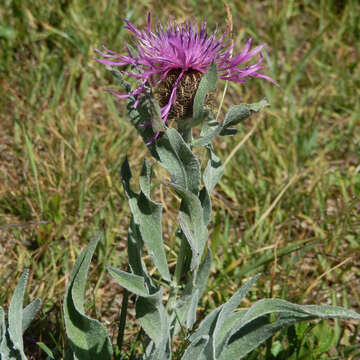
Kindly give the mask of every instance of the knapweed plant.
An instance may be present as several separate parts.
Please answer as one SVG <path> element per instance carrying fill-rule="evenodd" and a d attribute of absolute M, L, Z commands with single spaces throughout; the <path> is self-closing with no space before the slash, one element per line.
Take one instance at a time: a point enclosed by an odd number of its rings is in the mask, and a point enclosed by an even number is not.
<path fill-rule="evenodd" d="M 211 221 L 211 194 L 224 172 L 220 159 L 216 154 L 213 143 L 215 139 L 235 135 L 238 131 L 235 125 L 269 105 L 265 98 L 258 103 L 233 105 L 220 123 L 215 116 L 215 91 L 218 78 L 229 81 L 243 82 L 253 77 L 262 78 L 276 84 L 271 78 L 261 73 L 262 65 L 261 45 L 251 49 L 251 39 L 239 53 L 224 35 L 218 37 L 216 31 L 210 35 L 205 22 L 198 27 L 192 22 L 180 24 L 169 22 L 164 28 L 159 22 L 153 31 L 149 15 L 147 27 L 141 31 L 125 19 L 126 27 L 135 37 L 135 43 L 126 45 L 127 54 L 118 54 L 104 47 L 96 60 L 108 66 L 124 91 L 105 90 L 120 98 L 127 98 L 127 107 L 130 120 L 146 144 L 153 161 L 144 160 L 139 180 L 140 191 L 135 193 L 130 184 L 132 175 L 127 158 L 123 163 L 120 174 L 131 212 L 127 246 L 128 256 L 127 271 L 108 267 L 110 275 L 124 288 L 117 344 L 112 344 L 105 328 L 100 322 L 87 316 L 84 311 L 85 282 L 92 257 L 101 236 L 94 238 L 80 255 L 74 266 L 66 292 L 63 307 L 66 330 L 70 346 L 65 359 L 118 359 L 126 357 L 123 347 L 129 296 L 134 294 L 137 320 L 141 328 L 138 344 L 126 345 L 133 348 L 132 359 L 166 360 L 170 358 L 216 360 L 240 359 L 263 343 L 279 330 L 297 323 L 323 318 L 348 318 L 360 320 L 360 315 L 350 310 L 335 306 L 301 305 L 293 304 L 281 299 L 261 299 L 248 308 L 238 310 L 240 303 L 260 275 L 253 276 L 225 303 L 212 311 L 201 321 L 197 318 L 197 310 L 209 278 L 212 260 L 209 244 L 208 226 Z M 40 301 L 36 300 L 23 310 L 22 306 L 26 277 L 25 273 L 20 279 L 9 308 L 8 324 L 6 326 L 2 309 L 0 309 L 0 359 L 25 359 L 21 334 L 39 309 Z M 169 267 L 162 231 L 162 205 L 152 199 L 152 170 L 154 161 L 169 172 L 170 181 L 161 181 L 180 201 L 177 217 L 178 223 L 173 250 L 178 249 L 176 267 Z M 134 89 L 123 79 L 127 76 L 135 78 L 138 84 Z M 204 151 L 207 155 L 207 165 L 202 167 L 196 153 L 204 157 Z M 52 360 L 56 358 L 48 348 L 44 348 Z M 152 260 L 152 264 L 143 260 L 146 253 Z M 149 265 L 157 270 L 149 273 Z"/>

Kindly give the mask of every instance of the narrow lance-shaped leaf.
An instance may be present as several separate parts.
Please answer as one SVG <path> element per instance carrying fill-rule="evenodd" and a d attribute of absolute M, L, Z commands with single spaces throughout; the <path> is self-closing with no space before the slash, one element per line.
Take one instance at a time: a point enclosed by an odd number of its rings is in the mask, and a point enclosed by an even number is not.
<path fill-rule="evenodd" d="M 161 287 L 156 293 L 150 294 L 145 285 L 145 279 L 137 275 L 128 273 L 112 267 L 108 267 L 108 271 L 121 286 L 138 296 L 136 303 L 136 315 L 139 322 L 149 337 L 155 344 L 154 351 L 165 351 L 166 347 L 163 342 L 165 338 L 167 342 L 170 335 L 169 324 L 166 311 L 162 303 L 162 298 L 163 292 Z"/>
<path fill-rule="evenodd" d="M 142 171 L 142 181 L 141 183 L 144 190 L 137 194 L 130 189 L 130 180 L 132 176 L 127 159 L 126 158 L 121 167 L 121 176 L 124 189 L 128 197 L 130 208 L 134 218 L 134 222 L 140 233 L 147 250 L 154 262 L 164 280 L 170 281 L 170 275 L 166 258 L 162 234 L 161 220 L 162 212 L 162 206 L 151 200 L 149 196 L 150 178 L 149 163 L 145 162 Z"/>
<path fill-rule="evenodd" d="M 128 256 L 129 266 L 132 273 L 141 277 L 144 277 L 145 280 L 150 293 L 155 293 L 158 289 L 151 278 L 142 259 L 142 255 L 143 243 L 141 235 L 138 228 L 135 223 L 133 216 L 131 216 L 130 225 L 128 231 Z"/>
<path fill-rule="evenodd" d="M 208 146 L 209 154 L 210 158 L 204 171 L 203 178 L 205 186 L 201 190 L 199 197 L 202 205 L 204 216 L 204 221 L 206 225 L 210 222 L 211 216 L 211 208 L 212 208 L 210 195 L 216 185 L 224 174 L 224 167 L 222 166 L 220 158 L 216 155 L 211 145 Z"/>
<path fill-rule="evenodd" d="M 196 319 L 196 314 L 197 306 L 198 302 L 202 295 L 205 289 L 210 273 L 212 258 L 210 249 L 208 249 L 204 260 L 200 265 L 198 271 L 194 275 L 194 277 L 190 278 L 187 283 L 185 288 L 182 292 L 180 296 L 176 301 L 174 319 L 172 322 L 175 321 L 175 329 L 174 333 L 177 334 L 181 327 L 185 324 L 187 329 L 191 329 L 193 325 L 193 319 L 197 320 Z"/>
<path fill-rule="evenodd" d="M 87 275 L 92 257 L 98 243 L 100 236 L 97 236 L 89 243 L 76 260 L 65 295 L 64 303 L 63 307 L 64 313 L 66 331 L 74 354 L 77 359 L 86 360 L 90 360 L 99 358 L 106 360 L 112 358 L 112 345 L 104 327 L 100 322 L 87 316 L 84 312 L 84 306 L 85 284 Z"/>
<path fill-rule="evenodd" d="M 216 86 L 218 77 L 217 67 L 215 61 L 213 61 L 209 68 L 207 72 L 203 77 L 200 82 L 194 99 L 193 110 L 193 121 L 191 127 L 195 126 L 203 122 L 210 113 L 210 110 L 205 108 L 204 107 L 206 96 L 209 92 L 216 90 Z"/>
<path fill-rule="evenodd" d="M 168 316 L 166 311 L 162 303 L 163 291 L 161 287 L 158 292 L 144 297 L 139 297 L 136 302 L 136 317 L 142 327 L 146 333 L 155 343 L 157 348 L 162 344 L 164 338 L 169 340 L 170 333 L 169 329 Z"/>
<path fill-rule="evenodd" d="M 224 119 L 220 124 L 214 121 L 204 124 L 199 138 L 194 140 L 192 143 L 193 146 L 206 146 L 211 144 L 214 139 L 218 136 L 235 135 L 238 131 L 237 129 L 231 127 L 238 124 L 256 112 L 258 112 L 270 104 L 268 102 L 265 98 L 259 102 L 251 104 L 242 104 L 230 107 L 230 108 Z"/>
<path fill-rule="evenodd" d="M 12 297 L 10 303 L 8 314 L 8 321 L 9 325 L 8 329 L 9 337 L 15 349 L 20 352 L 21 359 L 26 359 L 23 348 L 23 330 L 22 326 L 23 322 L 23 301 L 27 282 L 28 276 L 28 270 L 24 270 L 17 284 Z"/>
<path fill-rule="evenodd" d="M 173 128 L 169 128 L 164 135 L 156 143 L 156 150 L 158 155 L 158 159 L 161 165 L 169 171 L 173 183 L 197 195 L 199 191 L 201 179 L 200 166 L 198 160 L 192 152 L 189 146 L 178 132 Z"/>
<path fill-rule="evenodd" d="M 112 277 L 123 287 L 129 291 L 139 296 L 143 296 L 145 297 L 149 295 L 149 292 L 145 285 L 145 280 L 143 277 L 120 270 L 109 266 L 107 268 Z"/>
<path fill-rule="evenodd" d="M 179 220 L 180 226 L 191 248 L 192 252 L 191 270 L 192 270 L 199 265 L 208 236 L 208 231 L 205 225 L 203 211 L 199 198 L 192 193 L 174 184 L 170 183 L 168 185 L 172 187 L 182 200 L 179 212 Z"/>
<path fill-rule="evenodd" d="M 41 307 L 41 301 L 40 299 L 36 299 L 28 305 L 23 309 L 22 329 L 23 334 L 24 333 L 37 314 Z"/>
<path fill-rule="evenodd" d="M 218 359 L 223 360 L 228 359 L 234 356 L 244 356 L 249 352 L 258 346 L 277 331 L 300 321 L 306 321 L 323 318 L 343 318 L 360 320 L 360 314 L 350 310 L 335 306 L 299 305 L 290 303 L 281 299 L 265 299 L 257 302 L 240 317 L 233 325 L 231 332 L 229 332 L 223 347 L 218 351 L 222 351 Z M 279 314 L 276 320 L 270 321 L 268 317 L 271 314 Z"/>
<path fill-rule="evenodd" d="M 215 327 L 214 332 L 216 354 L 217 357 L 222 350 L 222 349 L 226 340 L 226 334 L 220 334 L 222 326 L 225 322 L 232 314 L 239 305 L 257 279 L 259 278 L 260 274 L 258 274 L 253 277 L 240 288 L 222 307 L 219 313 Z"/>
<path fill-rule="evenodd" d="M 209 340 L 209 336 L 207 335 L 202 335 L 202 336 L 198 338 L 188 346 L 183 355 L 181 359 L 184 360 L 192 360 L 196 359 L 198 360 L 202 359 L 206 360 L 204 353 L 207 344 Z"/>

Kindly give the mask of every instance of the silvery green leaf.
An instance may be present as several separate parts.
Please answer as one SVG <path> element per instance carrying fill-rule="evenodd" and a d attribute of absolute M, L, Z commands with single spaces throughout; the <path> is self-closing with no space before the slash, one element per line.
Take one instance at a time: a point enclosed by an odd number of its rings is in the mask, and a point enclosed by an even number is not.
<path fill-rule="evenodd" d="M 164 131 L 164 123 L 162 119 L 161 113 L 161 109 L 157 101 L 153 100 L 152 102 L 151 100 L 152 108 L 151 107 L 152 120 L 151 125 L 154 132 L 159 132 Z"/>
<path fill-rule="evenodd" d="M 219 313 L 215 327 L 213 337 L 214 335 L 215 341 L 216 355 L 218 357 L 224 346 L 224 343 L 226 339 L 226 335 L 224 334 L 218 337 L 218 333 L 222 330 L 220 330 L 227 319 L 232 315 L 235 310 L 239 305 L 257 279 L 259 278 L 260 274 L 258 274 L 253 277 L 240 288 L 222 307 Z"/>
<path fill-rule="evenodd" d="M 9 322 L 8 331 L 10 340 L 13 345 L 14 349 L 18 351 L 21 359 L 26 359 L 26 357 L 23 348 L 23 337 L 22 339 L 23 331 L 22 325 L 23 323 L 23 308 L 22 308 L 25 290 L 28 277 L 28 270 L 26 269 L 22 274 L 19 279 L 11 299 L 9 308 L 8 313 L 8 324 Z"/>
<path fill-rule="evenodd" d="M 264 99 L 259 102 L 251 104 L 242 104 L 230 107 L 230 108 L 224 119 L 221 123 L 213 122 L 204 125 L 199 138 L 193 141 L 192 144 L 194 146 L 206 146 L 212 143 L 212 142 L 217 136 L 234 135 L 237 133 L 237 129 L 230 127 L 236 125 L 247 118 L 251 116 L 252 114 L 261 110 L 265 107 L 269 105 L 268 101 Z"/>
<path fill-rule="evenodd" d="M 211 216 L 211 201 L 210 194 L 223 175 L 224 173 L 224 167 L 222 166 L 220 158 L 216 155 L 211 145 L 207 146 L 209 153 L 210 157 L 206 167 L 203 175 L 203 179 L 205 187 L 201 189 L 199 196 L 202 205 L 204 216 L 204 221 L 206 225 L 210 222 Z"/>
<path fill-rule="evenodd" d="M 120 285 L 138 296 L 136 303 L 136 317 L 145 332 L 154 343 L 154 347 L 148 351 L 152 354 L 147 357 L 149 359 L 168 359 L 168 352 L 170 337 L 170 333 L 168 317 L 167 313 L 162 303 L 163 291 L 161 287 L 156 293 L 149 294 L 148 290 L 145 285 L 145 281 L 143 277 L 128 273 L 122 271 L 111 267 L 107 267 L 109 272 Z"/>
<path fill-rule="evenodd" d="M 340 307 L 332 306 L 302 305 L 293 304 L 281 299 L 264 299 L 257 302 L 242 314 L 233 324 L 231 332 L 226 336 L 225 343 L 220 354 L 219 359 L 224 360 L 232 356 L 243 356 L 255 348 L 280 329 L 301 321 L 325 318 L 344 318 L 360 320 L 360 314 Z M 271 314 L 278 314 L 277 320 L 271 322 L 267 316 Z"/>
<path fill-rule="evenodd" d="M 177 334 L 180 329 L 182 325 L 186 324 L 186 329 L 191 329 L 194 323 L 194 318 L 196 321 L 196 313 L 198 302 L 202 295 L 206 287 L 207 281 L 210 274 L 211 264 L 212 260 L 211 253 L 210 249 L 208 249 L 204 260 L 200 265 L 198 270 L 193 277 L 190 278 L 187 283 L 185 288 L 182 292 L 180 296 L 176 301 L 174 318 L 171 323 L 175 322 L 175 327 L 174 334 Z"/>
<path fill-rule="evenodd" d="M 142 259 L 142 253 L 143 243 L 141 235 L 138 228 L 134 222 L 133 216 L 131 216 L 129 229 L 128 230 L 128 259 L 130 268 L 132 273 L 141 277 L 144 277 L 145 281 L 150 293 L 153 293 L 157 291 L 157 288 L 147 271 L 146 267 Z"/>
<path fill-rule="evenodd" d="M 122 271 L 113 267 L 108 266 L 107 268 L 112 277 L 123 287 L 129 291 L 139 296 L 145 297 L 149 295 L 149 292 L 145 285 L 145 281 L 143 277 L 133 274 Z"/>
<path fill-rule="evenodd" d="M 215 61 L 213 61 L 209 68 L 207 72 L 202 78 L 200 82 L 194 99 L 193 108 L 193 122 L 191 125 L 192 127 L 197 125 L 203 122 L 210 113 L 210 110 L 205 108 L 204 107 L 206 96 L 209 92 L 214 91 L 216 87 L 218 76 L 217 67 Z"/>
<path fill-rule="evenodd" d="M 204 335 L 212 335 L 216 324 L 217 319 L 223 305 L 221 305 L 210 313 L 203 319 L 194 333 L 190 336 L 189 341 L 193 342 L 198 338 Z"/>
<path fill-rule="evenodd" d="M 234 356 L 242 358 L 250 352 L 255 349 L 279 330 L 280 330 L 294 324 L 299 321 L 312 320 L 314 317 L 306 317 L 299 319 L 292 318 L 292 316 L 287 316 L 285 315 L 271 323 L 268 317 L 260 317 L 250 323 L 236 333 L 231 337 L 218 358 L 220 360 L 226 360 Z M 230 330 L 231 325 L 244 315 L 245 311 L 243 311 L 239 314 L 237 313 L 232 316 L 223 326 Z"/>
<path fill-rule="evenodd" d="M 141 172 L 140 179 L 140 187 L 145 196 L 150 197 L 151 184 L 152 174 L 152 165 L 149 161 L 145 159 L 144 162 Z"/>
<path fill-rule="evenodd" d="M 189 309 L 187 313 L 186 320 L 186 328 L 191 330 L 196 321 L 197 307 L 200 298 L 199 293 L 199 289 L 196 289 L 190 300 Z"/>
<path fill-rule="evenodd" d="M 86 246 L 77 259 L 74 265 L 66 292 L 63 306 L 66 331 L 68 337 L 75 357 L 82 360 L 88 360 L 100 358 L 106 360 L 112 358 L 112 345 L 104 327 L 100 322 L 87 316 L 84 312 L 84 306 L 85 284 L 87 275 L 92 257 L 98 243 L 100 236 L 97 236 Z"/>
<path fill-rule="evenodd" d="M 251 116 L 253 113 L 258 112 L 269 105 L 268 99 L 264 99 L 259 102 L 251 104 L 243 104 L 232 106 L 229 110 L 224 119 L 223 124 L 223 128 L 229 128 L 230 126 L 234 126 Z"/>
<path fill-rule="evenodd" d="M 208 356 L 213 353 L 209 359 L 215 359 L 218 352 L 217 350 L 215 354 L 215 350 L 219 347 L 217 345 L 220 340 L 221 343 L 225 336 L 221 334 L 219 334 L 226 321 L 236 308 L 247 293 L 252 285 L 257 279 L 258 274 L 245 284 L 233 295 L 229 301 L 215 309 L 208 315 L 205 318 L 200 324 L 197 330 L 190 336 L 189 340 L 193 342 L 201 336 L 205 335 L 209 335 L 208 350 Z M 226 328 L 228 331 L 230 330 Z"/>
<path fill-rule="evenodd" d="M 207 189 L 209 193 L 211 193 L 223 175 L 224 173 L 224 168 L 222 165 L 221 160 L 215 153 L 211 145 L 208 148 L 210 158 L 204 171 L 203 178 L 205 186 Z"/>
<path fill-rule="evenodd" d="M 127 101 L 127 109 L 131 122 L 138 132 L 141 137 L 142 137 L 144 142 L 147 143 L 152 139 L 155 133 L 152 126 L 144 126 L 143 124 L 149 123 L 148 124 L 152 123 L 153 117 L 153 109 L 154 107 L 153 102 L 156 101 L 152 99 L 149 94 L 142 95 L 138 104 L 135 109 L 136 96 L 130 96 Z M 154 147 L 154 143 L 149 146 L 150 152 Z"/>
<path fill-rule="evenodd" d="M 143 357 L 139 357 L 139 360 L 171 360 L 172 356 L 170 345 L 170 338 L 168 337 L 164 337 L 159 345 L 157 347 L 153 341 L 151 341 L 146 349 L 146 353 Z"/>
<path fill-rule="evenodd" d="M 150 295 L 144 296 L 139 296 L 136 302 L 136 317 L 142 327 L 146 333 L 155 344 L 156 348 L 159 348 L 163 341 L 163 339 L 168 339 L 170 335 L 168 320 L 168 316 L 166 311 L 162 303 L 163 292 L 161 287 L 158 292 Z"/>
<path fill-rule="evenodd" d="M 197 195 L 199 191 L 201 179 L 200 168 L 198 160 L 193 153 L 180 134 L 173 128 L 169 128 L 164 135 L 156 143 L 156 150 L 158 155 L 158 159 L 161 165 L 169 171 L 173 183 Z"/>
<path fill-rule="evenodd" d="M 134 222 L 140 233 L 147 250 L 150 255 L 164 280 L 170 281 L 170 275 L 166 258 L 162 234 L 162 227 L 161 223 L 162 209 L 161 205 L 151 200 L 149 196 L 150 176 L 151 168 L 149 172 L 149 165 L 146 161 L 143 167 L 141 183 L 145 192 L 142 191 L 138 194 L 134 193 L 130 187 L 130 180 L 132 176 L 127 158 L 126 158 L 121 167 L 121 177 L 124 189 L 129 200 L 130 208 L 134 218 Z"/>
<path fill-rule="evenodd" d="M 209 340 L 209 336 L 207 335 L 203 335 L 199 337 L 196 340 L 190 344 L 185 351 L 181 359 L 183 360 L 208 359 L 205 356 L 204 352 L 207 344 Z"/>
<path fill-rule="evenodd" d="M 191 248 L 192 252 L 191 269 L 193 270 L 199 265 L 208 236 L 208 231 L 205 225 L 202 206 L 199 198 L 189 191 L 173 183 L 169 183 L 182 200 L 179 211 L 179 220 L 180 226 Z"/>
<path fill-rule="evenodd" d="M 23 309 L 22 329 L 22 333 L 24 333 L 28 327 L 35 317 L 38 311 L 40 310 L 41 306 L 41 301 L 40 299 L 36 299 L 28 305 Z"/>
<path fill-rule="evenodd" d="M 4 311 L 2 307 L 0 307 L 0 360 L 4 359 L 8 360 L 9 359 L 20 360 L 22 359 L 18 352 L 18 351 L 13 352 L 11 358 L 11 352 L 13 349 L 13 347 L 11 343 L 7 332 L 5 320 L 5 316 Z"/>

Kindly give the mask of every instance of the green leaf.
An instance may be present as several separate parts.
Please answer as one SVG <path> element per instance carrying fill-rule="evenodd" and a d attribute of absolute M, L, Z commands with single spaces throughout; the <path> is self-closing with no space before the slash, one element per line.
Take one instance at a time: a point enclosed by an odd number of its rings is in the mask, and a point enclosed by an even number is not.
<path fill-rule="evenodd" d="M 217 344 L 221 343 L 220 344 L 220 348 L 222 348 L 222 344 L 227 333 L 232 330 L 228 326 L 224 327 L 225 323 L 233 312 L 238 306 L 253 284 L 257 279 L 260 275 L 256 275 L 249 281 L 245 284 L 231 297 L 229 301 L 212 311 L 200 324 L 197 330 L 191 335 L 189 339 L 191 342 L 195 342 L 198 338 L 204 335 L 209 335 L 209 346 L 214 349 L 216 349 L 216 353 L 212 358 L 216 358 L 218 351 L 219 353 Z"/>
<path fill-rule="evenodd" d="M 68 337 L 73 351 L 76 358 L 83 360 L 88 360 L 100 358 L 106 360 L 112 358 L 112 345 L 104 327 L 100 322 L 85 315 L 84 310 L 84 306 L 85 284 L 87 275 L 92 257 L 100 237 L 98 234 L 86 247 L 80 254 L 75 263 L 71 275 L 68 287 L 65 293 L 65 297 L 63 306 L 66 331 Z"/>
<path fill-rule="evenodd" d="M 147 143 L 152 139 L 155 133 L 152 126 L 146 126 L 142 125 L 152 123 L 154 113 L 153 111 L 154 107 L 153 102 L 156 101 L 152 99 L 149 94 L 143 94 L 136 108 L 135 107 L 136 98 L 133 96 L 129 97 L 127 103 L 127 109 L 131 122 L 138 132 L 141 137 L 142 137 L 144 142 Z M 149 146 L 150 151 L 155 147 L 154 143 Z"/>
<path fill-rule="evenodd" d="M 55 356 L 54 355 L 50 348 L 47 347 L 46 344 L 45 344 L 41 342 L 37 342 L 37 344 L 41 350 L 42 349 L 48 356 L 49 357 L 47 359 L 51 360 L 55 360 Z"/>
<path fill-rule="evenodd" d="M 223 305 L 222 305 L 217 308 L 211 312 L 203 319 L 198 327 L 194 333 L 190 336 L 189 341 L 193 342 L 200 337 L 206 335 L 212 335 L 213 331 L 215 327 L 218 316 L 221 310 Z"/>
<path fill-rule="evenodd" d="M 344 318 L 360 320 L 360 315 L 353 311 L 339 307 L 331 306 L 303 305 L 293 304 L 281 299 L 264 299 L 257 302 L 238 318 L 233 324 L 232 329 L 226 337 L 224 346 L 218 351 L 222 351 L 218 359 L 223 360 L 228 359 L 233 356 L 242 357 L 258 346 L 277 331 L 301 321 L 307 321 L 319 318 Z M 279 314 L 276 320 L 270 321 L 268 314 Z"/>
<path fill-rule="evenodd" d="M 136 295 L 145 297 L 149 295 L 149 292 L 145 285 L 145 282 L 143 277 L 133 274 L 128 273 L 113 267 L 108 266 L 107 268 L 109 272 L 112 276 L 120 285 Z"/>
<path fill-rule="evenodd" d="M 210 222 L 211 218 L 211 210 L 212 208 L 210 195 L 216 185 L 224 174 L 224 167 L 222 166 L 220 158 L 216 155 L 211 144 L 206 148 L 208 148 L 210 158 L 204 171 L 203 179 L 205 186 L 201 191 L 199 197 L 202 205 L 204 216 L 204 221 L 206 225 Z"/>
<path fill-rule="evenodd" d="M 180 326 L 186 324 L 186 329 L 191 329 L 194 323 L 194 318 L 196 321 L 196 313 L 198 302 L 202 295 L 205 290 L 208 279 L 210 274 L 212 258 L 210 249 L 208 249 L 205 258 L 203 262 L 200 266 L 194 277 L 191 277 L 188 281 L 185 288 L 182 292 L 180 296 L 176 301 L 175 310 L 175 321 L 175 335 L 180 330 Z"/>
<path fill-rule="evenodd" d="M 204 107 L 206 96 L 209 92 L 216 90 L 216 86 L 218 77 L 217 67 L 215 61 L 213 61 L 209 68 L 207 72 L 202 78 L 199 85 L 194 99 L 193 110 L 193 122 L 190 127 L 192 127 L 203 122 L 210 113 L 210 110 L 205 108 Z"/>
<path fill-rule="evenodd" d="M 22 359 L 26 359 L 25 354 L 23 348 L 23 337 L 22 339 L 23 331 L 23 326 L 22 328 L 23 320 L 23 301 L 27 282 L 29 270 L 25 269 L 19 279 L 10 302 L 8 313 L 8 321 L 9 325 L 8 329 L 9 337 L 12 343 L 14 348 L 18 351 Z"/>
<path fill-rule="evenodd" d="M 161 222 L 162 212 L 162 206 L 159 204 L 151 200 L 149 196 L 150 186 L 150 180 L 151 168 L 149 169 L 149 163 L 145 162 L 143 167 L 141 179 L 141 185 L 144 191 L 137 194 L 132 191 L 130 185 L 130 180 L 132 176 L 127 158 L 126 158 L 121 167 L 121 177 L 124 189 L 128 198 L 131 211 L 133 215 L 135 225 L 139 232 L 148 252 L 152 258 L 161 275 L 164 280 L 170 281 L 170 275 L 166 258 L 163 239 L 162 236 L 162 226 Z"/>
<path fill-rule="evenodd" d="M 181 229 L 185 236 L 189 244 L 192 251 L 191 269 L 193 270 L 199 265 L 208 236 L 208 231 L 205 225 L 202 206 L 199 198 L 189 191 L 172 183 L 168 183 L 175 191 L 179 195 L 182 200 L 179 211 L 179 221 Z"/>
<path fill-rule="evenodd" d="M 173 128 L 169 128 L 163 136 L 156 143 L 156 150 L 158 155 L 158 159 L 161 165 L 169 171 L 173 183 L 197 195 L 199 191 L 201 179 L 200 166 L 198 161 L 188 145 L 177 131 Z"/>
<path fill-rule="evenodd" d="M 257 112 L 270 105 L 266 98 L 260 101 L 261 102 L 250 104 L 242 104 L 230 107 L 230 108 L 224 119 L 223 124 L 223 128 L 227 128 L 231 126 L 235 126 L 252 115 L 253 113 Z"/>
<path fill-rule="evenodd" d="M 164 123 L 162 119 L 161 113 L 161 109 L 157 101 L 154 100 L 150 102 L 152 105 L 151 110 L 152 108 L 152 123 L 151 123 L 154 133 L 164 131 Z"/>
<path fill-rule="evenodd" d="M 137 319 L 144 330 L 149 337 L 154 343 L 154 347 L 152 350 L 154 353 L 151 358 L 164 358 L 165 354 L 167 354 L 168 345 L 170 341 L 170 334 L 169 323 L 167 313 L 162 303 L 163 291 L 161 287 L 156 293 L 150 294 L 145 286 L 145 279 L 139 276 L 121 271 L 112 267 L 108 267 L 109 272 L 120 285 L 138 296 L 136 303 L 136 315 Z M 156 352 L 158 355 L 154 355 Z"/>
<path fill-rule="evenodd" d="M 133 215 L 131 216 L 129 229 L 128 230 L 128 259 L 130 268 L 132 273 L 141 277 L 144 277 L 145 281 L 150 293 L 155 293 L 158 289 L 154 284 L 150 276 L 147 271 L 146 267 L 142 259 L 142 253 L 143 243 L 141 235 L 138 229 L 135 224 Z"/>
<path fill-rule="evenodd" d="M 205 356 L 204 352 L 209 340 L 209 336 L 207 335 L 203 335 L 199 337 L 196 340 L 190 344 L 185 351 L 181 359 L 184 360 L 195 360 L 205 359 L 203 360 L 209 359 L 203 356 Z"/>
<path fill-rule="evenodd" d="M 259 317 L 232 336 L 218 357 L 219 360 L 225 360 L 232 356 L 237 358 L 241 358 L 248 354 L 251 351 L 255 349 L 281 329 L 291 325 L 298 321 L 290 316 L 284 316 L 275 323 L 271 323 L 267 317 Z M 246 311 L 244 311 L 239 314 L 237 313 L 232 316 L 225 325 L 229 329 L 229 325 L 233 325 L 239 318 L 241 319 Z M 306 321 L 306 318 L 302 319 Z M 308 318 L 309 321 L 312 318 Z"/>
<path fill-rule="evenodd" d="M 220 180 L 224 173 L 224 168 L 222 165 L 221 160 L 215 153 L 212 146 L 209 146 L 208 149 L 210 158 L 204 171 L 203 177 L 204 183 L 209 193 L 211 193 L 212 192 L 216 185 Z"/>
<path fill-rule="evenodd" d="M 238 132 L 237 129 L 231 128 L 252 115 L 252 114 L 261 110 L 265 107 L 269 105 L 268 101 L 264 99 L 259 102 L 251 104 L 242 104 L 230 107 L 230 108 L 224 119 L 220 124 L 215 121 L 208 123 L 204 124 L 199 138 L 194 140 L 192 143 L 193 146 L 206 146 L 212 143 L 213 140 L 218 136 L 234 135 Z"/>
<path fill-rule="evenodd" d="M 215 327 L 214 332 L 216 354 L 217 357 L 223 349 L 225 340 L 227 335 L 222 327 L 226 320 L 230 317 L 246 295 L 252 286 L 256 281 L 259 278 L 260 274 L 258 274 L 253 277 L 240 288 L 222 307 L 219 313 Z"/>
<path fill-rule="evenodd" d="M 24 333 L 28 327 L 35 317 L 38 311 L 40 310 L 41 306 L 41 300 L 38 298 L 32 302 L 23 309 L 22 328 L 22 333 Z"/>
<path fill-rule="evenodd" d="M 142 327 L 146 333 L 151 339 L 155 343 L 156 348 L 160 348 L 164 338 L 169 340 L 170 336 L 170 332 L 167 313 L 162 303 L 163 292 L 161 287 L 157 293 L 144 297 L 140 296 L 136 302 L 136 315 L 137 319 Z"/>

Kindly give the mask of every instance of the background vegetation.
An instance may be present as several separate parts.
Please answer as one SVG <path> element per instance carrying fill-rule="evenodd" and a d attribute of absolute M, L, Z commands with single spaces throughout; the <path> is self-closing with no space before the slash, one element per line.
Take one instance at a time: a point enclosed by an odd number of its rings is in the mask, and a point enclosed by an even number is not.
<path fill-rule="evenodd" d="M 250 293 L 249 302 L 261 297 L 278 297 L 301 303 L 336 304 L 360 311 L 360 64 L 360 4 L 357 0 L 247 1 L 228 1 L 234 21 L 233 38 L 239 50 L 250 36 L 256 44 L 267 43 L 265 54 L 266 72 L 280 84 L 278 88 L 260 79 L 249 81 L 246 85 L 230 84 L 224 106 L 260 100 L 265 94 L 272 106 L 243 124 L 241 135 L 218 143 L 218 151 L 226 165 L 226 173 L 214 194 L 215 211 L 211 235 L 211 246 L 215 259 L 210 286 L 199 311 L 203 314 L 227 300 L 246 278 L 257 272 L 264 274 Z M 127 153 L 132 166 L 139 169 L 147 150 L 127 120 L 124 104 L 100 89 L 113 84 L 112 75 L 93 59 L 95 48 L 105 44 L 113 50 L 122 51 L 129 34 L 123 30 L 123 17 L 142 27 L 146 22 L 146 14 L 150 9 L 154 19 L 165 21 L 170 17 L 182 21 L 192 17 L 199 21 L 205 17 L 213 30 L 217 24 L 225 31 L 226 10 L 223 3 L 215 0 L 153 1 L 110 1 L 61 0 L 50 2 L 35 0 L 2 0 L 0 8 L 0 305 L 6 307 L 18 276 L 25 266 L 30 268 L 28 299 L 40 297 L 44 302 L 41 314 L 26 335 L 27 353 L 40 360 L 45 355 L 33 342 L 40 341 L 62 352 L 64 345 L 64 326 L 60 308 L 71 267 L 80 250 L 100 228 L 107 234 L 96 253 L 91 274 L 91 286 L 88 292 L 88 312 L 105 322 L 111 334 L 116 338 L 122 291 L 105 273 L 105 264 L 123 268 L 129 212 L 119 178 L 119 167 Z M 296 360 L 302 351 L 311 350 L 313 358 L 354 359 L 360 356 L 358 323 L 326 323 L 298 326 L 278 335 L 272 342 L 247 358 L 282 358 L 285 350 Z M 173 212 L 178 202 L 158 183 L 154 188 L 154 197 L 163 202 L 166 213 L 164 227 L 170 262 L 175 263 Z M 135 324 L 128 330 L 128 339 L 137 331 Z M 325 341 L 330 339 L 329 348 L 322 348 Z M 130 309 L 130 325 L 134 315 Z"/>

